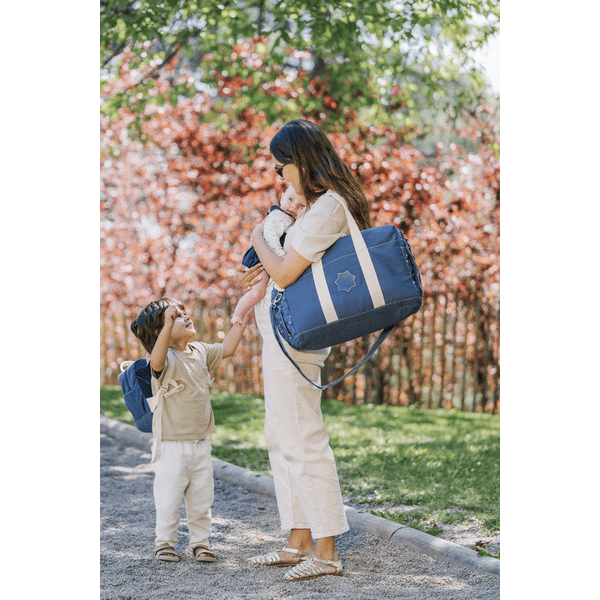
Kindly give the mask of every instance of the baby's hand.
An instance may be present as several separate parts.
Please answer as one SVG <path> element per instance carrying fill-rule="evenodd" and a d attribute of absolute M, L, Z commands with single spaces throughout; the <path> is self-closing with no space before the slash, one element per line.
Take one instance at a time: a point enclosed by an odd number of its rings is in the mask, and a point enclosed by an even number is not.
<path fill-rule="evenodd" d="M 174 322 L 180 315 L 181 311 L 178 307 L 174 305 L 170 305 L 166 310 L 164 314 L 164 322 L 165 326 L 172 326 Z"/>

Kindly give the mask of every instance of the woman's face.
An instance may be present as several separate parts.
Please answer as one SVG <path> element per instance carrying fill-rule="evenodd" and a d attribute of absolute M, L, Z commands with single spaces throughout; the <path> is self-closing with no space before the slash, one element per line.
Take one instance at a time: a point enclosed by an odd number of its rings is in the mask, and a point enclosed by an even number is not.
<path fill-rule="evenodd" d="M 277 171 L 281 173 L 284 180 L 288 181 L 294 188 L 295 192 L 301 196 L 304 197 L 302 188 L 300 182 L 300 177 L 298 168 L 293 164 L 290 163 L 285 165 Z M 281 166 L 280 163 L 276 163 L 276 169 Z"/>

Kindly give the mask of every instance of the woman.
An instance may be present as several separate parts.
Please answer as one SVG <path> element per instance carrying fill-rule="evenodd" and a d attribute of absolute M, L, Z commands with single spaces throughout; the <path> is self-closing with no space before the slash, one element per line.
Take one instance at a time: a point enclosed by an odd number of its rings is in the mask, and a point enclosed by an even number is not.
<path fill-rule="evenodd" d="M 274 169 L 306 200 L 308 208 L 287 233 L 284 256 L 279 256 L 270 249 L 262 235 L 262 223 L 252 231 L 251 242 L 262 264 L 247 271 L 240 281 L 244 288 L 250 287 L 259 269 L 264 268 L 272 279 L 264 300 L 255 309 L 257 324 L 263 339 L 263 353 L 262 357 L 265 399 L 265 437 L 270 459 L 282 529 L 291 531 L 287 547 L 249 560 L 255 564 L 274 566 L 292 566 L 283 577 L 287 582 L 341 573 L 342 563 L 336 551 L 335 536 L 348 530 L 334 457 L 322 419 L 320 404 L 321 392 L 304 379 L 281 350 L 272 332 L 269 313 L 272 285 L 282 288 L 289 286 L 338 239 L 350 233 L 344 209 L 334 196 L 334 192 L 342 196 L 361 230 L 371 226 L 368 202 L 360 185 L 319 127 L 305 120 L 295 120 L 287 123 L 272 139 L 270 149 L 276 162 Z M 320 371 L 331 349 L 306 352 L 296 351 L 286 344 L 286 349 L 305 374 L 314 381 L 320 381 Z M 313 553 L 312 538 L 316 541 Z"/>

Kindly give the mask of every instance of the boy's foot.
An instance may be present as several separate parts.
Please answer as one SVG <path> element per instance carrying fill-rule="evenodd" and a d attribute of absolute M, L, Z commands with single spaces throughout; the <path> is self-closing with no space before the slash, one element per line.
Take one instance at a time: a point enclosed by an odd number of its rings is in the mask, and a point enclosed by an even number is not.
<path fill-rule="evenodd" d="M 180 558 L 176 551 L 172 547 L 169 546 L 162 548 L 155 551 L 155 557 L 160 560 L 171 562 L 179 562 Z"/>
<path fill-rule="evenodd" d="M 216 562 L 216 557 L 214 552 L 203 546 L 198 546 L 193 549 L 193 551 L 196 561 L 201 562 Z"/>

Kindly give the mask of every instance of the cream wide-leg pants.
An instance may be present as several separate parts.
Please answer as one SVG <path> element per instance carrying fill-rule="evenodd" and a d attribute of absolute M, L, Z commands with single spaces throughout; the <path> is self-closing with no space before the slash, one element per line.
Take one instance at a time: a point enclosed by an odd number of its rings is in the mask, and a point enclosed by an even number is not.
<path fill-rule="evenodd" d="M 281 350 L 272 330 L 269 312 L 271 290 L 269 286 L 265 299 L 256 306 L 255 311 L 258 327 L 263 339 L 262 359 L 265 397 L 265 436 L 274 482 L 282 530 L 299 529 L 310 529 L 314 539 L 339 535 L 349 530 L 342 499 L 334 456 L 329 443 L 329 438 L 323 423 L 320 404 L 322 392 L 305 380 Z M 311 352 L 298 352 L 284 342 L 286 349 L 305 374 L 315 382 L 320 382 L 321 367 L 331 350 L 327 349 Z"/>
<path fill-rule="evenodd" d="M 156 509 L 156 550 L 167 546 L 176 547 L 176 534 L 180 521 L 180 509 L 182 498 L 185 502 L 190 536 L 189 546 L 193 549 L 200 545 L 208 547 L 208 540 L 211 530 L 211 508 L 214 498 L 214 486 L 211 453 L 212 447 L 209 439 L 185 442 L 171 441 L 161 442 L 159 459 L 153 464 L 155 474 L 154 487 L 154 494 Z"/>

